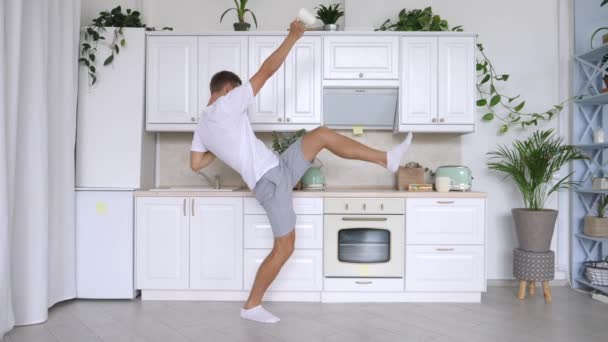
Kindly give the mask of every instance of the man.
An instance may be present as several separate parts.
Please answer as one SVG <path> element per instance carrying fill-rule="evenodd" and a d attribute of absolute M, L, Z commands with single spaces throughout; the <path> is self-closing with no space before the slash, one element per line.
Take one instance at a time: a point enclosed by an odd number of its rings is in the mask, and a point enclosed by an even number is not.
<path fill-rule="evenodd" d="M 402 156 L 408 148 L 412 138 L 411 134 L 400 144 L 389 152 L 375 150 L 324 127 L 320 127 L 303 136 L 278 157 L 270 150 L 254 134 L 247 116 L 247 108 L 268 79 L 277 71 L 298 39 L 303 35 L 305 28 L 301 22 L 295 21 L 290 24 L 289 34 L 277 50 L 266 59 L 257 72 L 246 84 L 242 85 L 238 76 L 228 71 L 222 71 L 213 76 L 210 83 L 211 97 L 193 136 L 191 151 L 191 168 L 195 172 L 207 166 L 217 157 L 239 173 L 267 213 L 275 239 L 273 249 L 260 266 L 248 299 L 241 311 L 242 318 L 265 323 L 275 323 L 280 320 L 261 306 L 263 295 L 293 251 L 295 239 L 294 229 L 296 218 L 292 205 L 292 189 L 309 167 L 317 154 L 324 148 L 343 158 L 367 161 L 386 167 L 390 172 L 396 172 Z"/>

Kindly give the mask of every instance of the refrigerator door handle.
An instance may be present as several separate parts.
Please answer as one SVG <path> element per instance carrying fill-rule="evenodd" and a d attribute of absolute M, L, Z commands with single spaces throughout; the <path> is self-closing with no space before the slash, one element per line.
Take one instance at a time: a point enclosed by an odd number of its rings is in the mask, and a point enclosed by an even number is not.
<path fill-rule="evenodd" d="M 183 203 L 183 216 L 186 216 L 186 198 L 184 198 Z"/>
<path fill-rule="evenodd" d="M 193 197 L 191 200 L 191 208 L 192 216 L 195 216 L 194 204 L 195 200 Z"/>

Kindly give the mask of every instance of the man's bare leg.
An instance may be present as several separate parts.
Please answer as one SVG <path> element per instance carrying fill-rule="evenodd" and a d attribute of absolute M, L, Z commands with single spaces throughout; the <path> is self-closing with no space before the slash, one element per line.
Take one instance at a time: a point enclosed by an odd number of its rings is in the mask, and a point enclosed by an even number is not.
<path fill-rule="evenodd" d="M 343 158 L 349 159 L 353 159 L 371 162 L 387 168 L 391 171 L 395 172 L 399 164 L 401 156 L 407 149 L 411 141 L 411 134 L 402 143 L 392 150 L 388 152 L 374 149 L 342 135 L 326 127 L 320 127 L 308 133 L 302 139 L 302 148 L 304 156 L 307 160 L 312 161 L 323 148 L 326 148 L 333 153 Z"/>
<path fill-rule="evenodd" d="M 284 236 L 275 239 L 273 248 L 269 255 L 265 258 L 257 272 L 255 280 L 248 299 L 243 308 L 241 317 L 267 323 L 273 323 L 278 321 L 278 319 L 266 311 L 259 313 L 254 313 L 248 317 L 246 311 L 251 310 L 255 310 L 261 303 L 264 295 L 267 289 L 275 278 L 285 263 L 293 253 L 295 240 L 295 230 Z M 263 317 L 260 319 L 255 319 L 259 316 Z"/>

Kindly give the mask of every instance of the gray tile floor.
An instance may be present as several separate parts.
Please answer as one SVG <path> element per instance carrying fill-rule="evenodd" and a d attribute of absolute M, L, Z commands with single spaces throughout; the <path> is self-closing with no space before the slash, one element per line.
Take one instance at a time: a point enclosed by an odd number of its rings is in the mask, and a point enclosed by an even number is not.
<path fill-rule="evenodd" d="M 68 342 L 177 341 L 262 341 L 266 342 L 287 341 L 414 341 L 418 342 L 461 341 L 521 341 L 608 341 L 608 305 L 593 300 L 588 296 L 563 287 L 553 288 L 554 300 L 552 304 L 544 304 L 541 292 L 534 298 L 519 302 L 515 297 L 516 288 L 508 287 L 491 287 L 480 304 L 335 304 L 274 302 L 265 305 L 283 320 L 275 325 L 263 325 L 241 320 L 238 315 L 241 302 L 196 302 L 75 300 L 59 304 L 51 309 L 47 323 L 13 329 L 1 342 L 35 342 L 39 341 Z"/>

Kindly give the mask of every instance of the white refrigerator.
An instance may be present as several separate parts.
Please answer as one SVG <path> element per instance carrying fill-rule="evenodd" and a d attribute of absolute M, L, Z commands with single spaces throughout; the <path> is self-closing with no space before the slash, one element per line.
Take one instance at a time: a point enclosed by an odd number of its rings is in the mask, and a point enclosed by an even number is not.
<path fill-rule="evenodd" d="M 134 190 L 151 188 L 154 183 L 155 157 L 155 136 L 145 131 L 145 30 L 140 28 L 122 28 L 126 43 L 115 56 L 112 64 L 105 66 L 98 62 L 96 84 L 90 87 L 87 70 L 81 67 L 79 75 L 79 83 L 76 152 L 76 217 L 77 297 L 101 299 L 131 299 L 135 297 L 134 270 Z M 104 34 L 105 38 L 98 45 L 97 60 L 102 61 L 111 53 L 107 43 L 113 40 L 114 28 L 107 28 Z"/>

